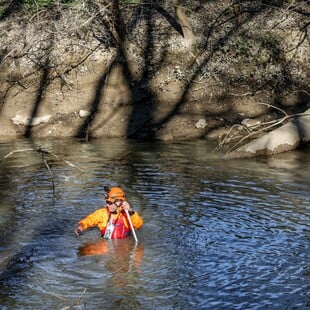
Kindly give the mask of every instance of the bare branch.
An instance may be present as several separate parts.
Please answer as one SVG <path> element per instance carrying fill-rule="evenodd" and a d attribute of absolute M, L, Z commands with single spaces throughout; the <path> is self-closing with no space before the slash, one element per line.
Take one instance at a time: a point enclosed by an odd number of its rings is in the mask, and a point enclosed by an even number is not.
<path fill-rule="evenodd" d="M 55 185 L 53 175 L 51 170 L 46 160 L 45 158 L 44 160 L 44 156 L 42 153 L 43 157 L 42 155 L 44 163 L 48 170 L 50 174 L 52 181 L 53 189 L 53 193 L 55 193 Z"/>
<path fill-rule="evenodd" d="M 31 148 L 29 149 L 21 149 L 12 151 L 7 154 L 0 160 L 0 164 L 6 159 L 13 155 L 17 153 L 29 152 L 29 151 L 33 152 L 34 151 L 38 152 L 39 154 L 52 156 L 54 158 L 65 163 L 67 165 L 76 169 L 81 172 L 84 172 L 84 170 L 75 165 L 71 162 L 67 160 L 66 160 L 59 156 L 44 149 L 40 146 L 39 148 L 35 149 L 35 150 Z M 51 174 L 51 172 L 48 166 L 49 173 L 50 172 Z M 44 159 L 43 159 L 44 161 L 46 160 Z"/>
<path fill-rule="evenodd" d="M 245 136 L 236 143 L 225 153 L 226 155 L 234 150 L 241 145 L 244 141 L 257 135 L 263 132 L 264 132 L 268 131 L 281 124 L 290 119 L 301 116 L 310 115 L 310 113 L 299 113 L 297 114 L 291 115 L 287 115 L 268 126 L 252 132 Z"/>
<path fill-rule="evenodd" d="M 6 155 L 0 160 L 0 164 L 6 159 L 13 155 L 17 153 L 20 153 L 29 151 L 33 151 L 33 149 L 22 149 L 13 151 L 10 152 Z"/>
<path fill-rule="evenodd" d="M 266 107 L 271 107 L 283 113 L 284 115 L 288 116 L 288 114 L 282 109 L 273 105 L 266 103 L 262 102 L 258 102 L 258 104 L 268 106 Z"/>

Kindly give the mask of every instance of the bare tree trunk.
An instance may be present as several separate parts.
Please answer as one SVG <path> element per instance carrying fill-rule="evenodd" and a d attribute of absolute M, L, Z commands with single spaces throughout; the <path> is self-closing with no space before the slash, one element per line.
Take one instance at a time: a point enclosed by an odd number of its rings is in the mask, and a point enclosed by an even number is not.
<path fill-rule="evenodd" d="M 124 42 L 126 38 L 126 32 L 125 27 L 119 6 L 119 0 L 113 0 L 112 3 L 112 13 L 113 23 L 113 27 L 115 31 L 113 32 L 116 40 L 117 40 L 118 44 L 122 47 Z"/>
<path fill-rule="evenodd" d="M 180 25 L 181 25 L 182 30 L 184 39 L 184 43 L 186 47 L 191 47 L 195 40 L 195 36 L 194 35 L 191 27 L 186 14 L 185 11 L 184 7 L 181 6 L 181 0 L 173 0 L 173 4 L 175 11 L 176 16 Z"/>

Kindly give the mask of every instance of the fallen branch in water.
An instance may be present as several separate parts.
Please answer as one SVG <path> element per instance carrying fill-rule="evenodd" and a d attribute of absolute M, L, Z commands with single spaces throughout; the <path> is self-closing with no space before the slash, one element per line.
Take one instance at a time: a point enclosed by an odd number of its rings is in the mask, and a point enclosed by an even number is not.
<path fill-rule="evenodd" d="M 243 142 L 247 140 L 252 139 L 257 136 L 264 132 L 268 132 L 272 130 L 287 121 L 296 117 L 304 116 L 310 113 L 300 113 L 289 115 L 283 110 L 270 104 L 264 103 L 259 103 L 275 109 L 283 113 L 284 115 L 282 118 L 274 120 L 253 125 L 254 126 L 244 126 L 240 124 L 236 125 L 236 124 L 232 126 L 224 138 L 219 144 L 216 149 L 216 151 L 222 148 L 229 143 L 237 141 L 235 144 L 226 151 L 226 155 L 230 153 L 239 147 Z M 241 134 L 239 130 L 238 132 L 239 136 L 235 136 L 233 129 L 241 125 L 247 132 L 247 134 L 243 136 Z"/>
<path fill-rule="evenodd" d="M 58 160 L 63 162 L 69 166 L 74 168 L 80 171 L 80 172 L 84 172 L 84 170 L 75 165 L 69 161 L 62 158 L 63 157 L 58 156 L 53 153 L 50 152 L 46 150 L 41 148 L 41 145 L 36 151 L 42 154 L 46 154 L 51 156 Z"/>
<path fill-rule="evenodd" d="M 9 152 L 8 154 L 3 157 L 4 158 L 0 160 L 0 164 L 7 158 L 15 154 L 16 153 L 26 152 L 29 151 L 33 151 L 33 149 L 19 149 L 21 150 L 17 150 Z"/>
<path fill-rule="evenodd" d="M 84 290 L 77 300 L 76 299 L 75 305 L 80 305 L 81 300 L 82 298 L 85 294 L 87 290 L 87 288 L 84 289 Z"/>
<path fill-rule="evenodd" d="M 55 193 L 55 184 L 53 174 L 47 161 L 45 157 L 45 155 L 51 156 L 57 160 L 64 162 L 67 165 L 76 169 L 81 172 L 84 172 L 84 170 L 78 167 L 69 161 L 64 159 L 61 157 L 44 149 L 41 146 L 36 149 L 21 149 L 12 151 L 5 155 L 0 161 L 0 166 L 4 160 L 17 153 L 30 152 L 31 150 L 31 152 L 35 151 L 42 155 L 42 159 L 51 177 L 52 181 L 53 189 L 53 193 Z"/>
<path fill-rule="evenodd" d="M 87 288 L 84 288 L 83 292 L 80 295 L 71 305 L 62 307 L 61 310 L 67 310 L 74 309 L 77 307 L 75 306 L 80 306 L 81 302 L 81 301 L 87 290 Z M 59 299 L 64 300 L 68 299 L 57 295 L 54 295 Z"/>
<path fill-rule="evenodd" d="M 44 163 L 48 170 L 50 174 L 52 180 L 53 188 L 53 193 L 55 193 L 55 184 L 52 172 L 48 164 L 46 159 L 45 159 L 43 154 L 42 153 L 42 158 L 44 162 Z"/>
<path fill-rule="evenodd" d="M 33 151 L 35 151 L 43 155 L 45 154 L 53 157 L 58 160 L 63 162 L 69 166 L 74 168 L 80 171 L 80 172 L 84 172 L 84 170 L 75 165 L 69 161 L 62 158 L 62 157 L 55 155 L 55 154 L 44 149 L 40 146 L 39 148 L 35 149 L 21 149 L 12 151 L 7 154 L 0 160 L 0 164 L 6 159 L 15 154 L 18 153 Z"/>
<path fill-rule="evenodd" d="M 67 310 L 74 309 L 76 306 L 80 306 L 81 301 L 87 290 L 87 288 L 85 288 L 83 292 L 81 294 L 71 306 L 66 306 L 60 309 L 63 310 Z"/>

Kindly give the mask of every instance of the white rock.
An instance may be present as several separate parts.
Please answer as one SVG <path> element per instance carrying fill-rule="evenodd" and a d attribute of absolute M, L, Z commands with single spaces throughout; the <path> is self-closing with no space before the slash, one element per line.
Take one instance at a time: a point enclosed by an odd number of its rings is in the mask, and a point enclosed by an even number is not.
<path fill-rule="evenodd" d="M 195 125 L 196 128 L 198 129 L 202 128 L 203 130 L 207 125 L 206 119 L 199 119 L 197 123 Z"/>
<path fill-rule="evenodd" d="M 83 118 L 84 117 L 88 117 L 90 114 L 90 112 L 85 110 L 80 110 L 79 113 L 79 117 Z"/>
<path fill-rule="evenodd" d="M 18 112 L 17 113 L 14 118 L 11 119 L 14 124 L 17 125 L 23 125 L 28 126 L 30 123 L 31 120 L 31 125 L 34 126 L 44 123 L 47 123 L 52 116 L 53 115 L 46 115 L 38 117 L 31 118 L 28 116 L 23 115 Z"/>
<path fill-rule="evenodd" d="M 37 117 L 33 118 L 32 123 L 31 125 L 33 126 L 38 125 L 42 123 L 48 123 L 49 119 L 53 116 L 51 115 L 44 115 L 46 116 Z"/>
<path fill-rule="evenodd" d="M 24 125 L 28 124 L 30 119 L 27 117 L 21 115 L 17 113 L 14 118 L 11 119 L 12 122 L 16 125 Z"/>

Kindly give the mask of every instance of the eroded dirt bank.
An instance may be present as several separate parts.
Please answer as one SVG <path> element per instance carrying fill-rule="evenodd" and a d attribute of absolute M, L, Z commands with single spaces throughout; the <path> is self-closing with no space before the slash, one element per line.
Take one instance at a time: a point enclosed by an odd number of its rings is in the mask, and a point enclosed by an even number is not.
<path fill-rule="evenodd" d="M 122 28 L 107 28 L 102 25 L 107 17 L 94 9 L 88 11 L 78 6 L 70 10 L 53 8 L 49 11 L 31 12 L 27 18 L 18 11 L 1 20 L 1 35 L 5 43 L 1 49 L 1 75 L 0 135 L 8 137 L 34 136 L 45 137 L 129 137 L 166 140 L 203 138 L 220 139 L 234 126 L 238 132 L 248 132 L 248 124 L 262 124 L 282 116 L 305 111 L 309 103 L 308 75 L 309 67 L 309 41 L 303 39 L 302 16 L 297 9 L 288 10 L 284 21 L 282 8 L 262 5 L 259 1 L 246 2 L 235 11 L 235 7 L 228 1 L 220 4 L 202 4 L 194 1 L 191 5 L 191 13 L 186 16 L 193 31 L 193 42 L 189 43 L 178 27 L 180 23 L 170 6 L 145 6 L 146 13 L 141 14 L 140 7 L 119 7 L 120 19 L 116 20 L 110 16 L 115 26 L 120 23 Z M 131 24 L 136 17 L 136 25 Z M 54 14 L 57 10 L 58 18 Z"/>

